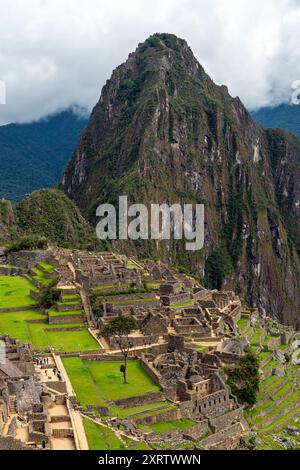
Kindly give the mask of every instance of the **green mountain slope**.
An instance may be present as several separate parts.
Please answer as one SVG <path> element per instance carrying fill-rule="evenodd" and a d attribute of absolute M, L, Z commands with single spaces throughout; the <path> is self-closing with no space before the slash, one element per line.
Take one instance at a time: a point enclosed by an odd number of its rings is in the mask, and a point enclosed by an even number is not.
<path fill-rule="evenodd" d="M 36 189 L 57 186 L 62 170 L 71 154 L 75 144 L 81 132 L 86 125 L 86 119 L 78 116 L 69 110 L 36 122 L 28 124 L 12 124 L 0 127 L 0 198 L 5 198 L 15 202 L 19 200 L 25 195 Z"/>
<path fill-rule="evenodd" d="M 266 128 L 277 128 L 284 129 L 300 137 L 300 106 L 294 105 L 282 104 L 275 107 L 265 107 L 251 113 L 254 119 Z"/>
<path fill-rule="evenodd" d="M 199 64 L 185 41 L 168 34 L 155 34 L 130 54 L 128 60 L 116 69 L 104 87 L 99 101 L 92 112 L 87 129 L 82 136 L 62 178 L 61 187 L 78 205 L 84 215 L 94 222 L 96 207 L 103 202 L 116 203 L 119 195 L 127 194 L 130 201 L 145 203 L 154 202 L 205 202 L 206 220 L 205 248 L 199 252 L 188 253 L 181 242 L 117 243 L 122 251 L 135 251 L 142 256 L 156 256 L 184 266 L 201 278 L 211 287 L 233 289 L 249 303 L 281 320 L 298 325 L 300 317 L 300 265 L 295 243 L 299 236 L 299 180 L 294 173 L 295 168 L 299 168 L 300 141 L 280 131 L 265 132 L 252 118 L 239 99 L 230 97 L 226 86 L 216 86 Z"/>
<path fill-rule="evenodd" d="M 97 249 L 102 250 L 104 245 L 97 239 L 95 231 L 82 216 L 79 210 L 73 202 L 64 195 L 64 193 L 56 189 L 42 189 L 34 192 L 24 198 L 21 202 L 14 206 L 8 201 L 0 201 L 0 245 L 17 241 L 28 235 L 39 235 L 44 237 L 53 244 L 67 248 L 79 248 L 91 250 Z"/>

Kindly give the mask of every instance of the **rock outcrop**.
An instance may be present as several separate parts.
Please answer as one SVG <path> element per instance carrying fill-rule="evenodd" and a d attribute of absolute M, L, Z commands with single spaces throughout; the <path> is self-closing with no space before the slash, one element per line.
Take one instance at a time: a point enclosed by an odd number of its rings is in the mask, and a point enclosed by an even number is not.
<path fill-rule="evenodd" d="M 61 187 L 75 202 L 90 221 L 95 222 L 96 207 L 103 202 L 117 203 L 119 195 L 127 194 L 130 202 L 205 203 L 205 247 L 199 252 L 187 253 L 182 242 L 156 243 L 116 244 L 124 251 L 133 251 L 143 256 L 155 256 L 184 266 L 204 280 L 210 288 L 224 288 L 234 290 L 250 304 L 282 321 L 299 326 L 300 285 L 299 242 L 299 176 L 300 142 L 290 134 L 276 130 L 266 131 L 253 120 L 239 99 L 230 97 L 226 86 L 216 86 L 198 62 L 185 41 L 168 34 L 155 34 L 138 46 L 137 50 L 129 56 L 127 61 L 116 69 L 104 87 L 99 101 L 92 112 L 87 129 L 83 135 L 62 178 Z"/>

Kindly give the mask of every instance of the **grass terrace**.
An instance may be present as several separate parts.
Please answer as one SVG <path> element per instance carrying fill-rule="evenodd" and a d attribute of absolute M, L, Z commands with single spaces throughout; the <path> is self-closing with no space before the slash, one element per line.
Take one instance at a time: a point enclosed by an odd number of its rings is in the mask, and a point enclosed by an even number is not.
<path fill-rule="evenodd" d="M 248 325 L 249 321 L 249 317 L 247 316 L 248 317 L 244 316 L 241 316 L 240 320 L 238 320 L 237 325 L 238 329 L 244 330 L 243 329 Z"/>
<path fill-rule="evenodd" d="M 146 283 L 146 287 L 149 289 L 158 289 L 160 287 L 160 283 L 154 283 L 148 282 L 150 283 Z"/>
<path fill-rule="evenodd" d="M 46 316 L 41 314 L 34 310 L 6 313 L 0 314 L 0 334 L 7 334 L 13 338 L 25 343 L 31 343 L 34 348 L 39 349 L 46 349 L 52 347 L 58 351 L 64 351 L 68 352 L 76 350 L 95 350 L 100 348 L 99 344 L 90 334 L 87 329 L 75 331 L 59 331 L 63 328 L 77 328 L 85 325 L 82 323 L 77 323 L 53 325 L 49 325 Z M 29 320 L 39 321 L 39 323 L 30 323 Z"/>
<path fill-rule="evenodd" d="M 29 327 L 28 320 L 37 320 L 42 322 L 46 320 L 46 317 L 35 310 L 28 311 L 24 311 L 4 313 L 0 313 L 0 334 L 6 334 L 24 343 L 33 343 Z M 42 328 L 43 327 L 48 325 L 41 324 Z M 40 324 L 36 324 L 36 325 L 40 326 Z"/>
<path fill-rule="evenodd" d="M 51 328 L 51 331 L 46 331 L 45 333 L 50 345 L 57 351 L 63 351 L 68 352 L 80 350 L 81 351 L 95 350 L 100 349 L 100 345 L 92 336 L 87 329 L 75 331 L 58 331 L 57 332 L 55 328 Z"/>
<path fill-rule="evenodd" d="M 174 304 L 170 306 L 171 308 L 176 309 L 192 306 L 193 305 L 193 301 L 191 300 L 187 300 L 189 301 L 185 301 L 180 303 Z"/>
<path fill-rule="evenodd" d="M 89 448 L 91 450 L 123 450 L 127 448 L 122 442 L 111 429 L 96 423 L 87 418 L 83 418 L 83 423 L 88 442 Z"/>
<path fill-rule="evenodd" d="M 60 312 L 54 309 L 49 309 L 48 312 L 49 317 L 59 317 L 68 315 L 82 315 L 84 314 L 83 310 L 73 310 L 64 312 Z"/>
<path fill-rule="evenodd" d="M 88 405 L 101 406 L 105 405 L 107 400 L 117 400 L 142 395 L 150 391 L 159 391 L 160 389 L 147 374 L 142 367 L 140 361 L 128 361 L 128 384 L 123 384 L 123 376 L 120 369 L 122 362 L 112 361 L 83 361 L 79 358 L 63 358 L 63 362 L 77 396 L 79 402 L 84 407 Z"/>
<path fill-rule="evenodd" d="M 54 281 L 50 278 L 46 277 L 46 276 L 42 270 L 36 267 L 34 267 L 31 269 L 34 274 L 34 278 L 44 286 L 47 286 L 49 285 Z"/>
<path fill-rule="evenodd" d="M 24 307 L 28 307 L 36 305 L 36 301 L 29 295 L 30 289 L 36 290 L 34 286 L 27 279 L 20 276 L 0 276 L 0 309 L 20 308 L 20 310 Z"/>
<path fill-rule="evenodd" d="M 191 427 L 196 424 L 195 421 L 188 419 L 180 419 L 182 420 L 165 421 L 157 422 L 153 424 L 142 426 L 142 428 L 148 431 L 152 431 L 158 434 L 163 434 L 176 430 L 183 430 Z"/>
<path fill-rule="evenodd" d="M 128 408 L 122 408 L 115 406 L 110 407 L 110 411 L 113 416 L 124 419 L 131 417 L 138 414 L 143 414 L 143 418 L 146 413 L 151 413 L 160 411 L 159 410 L 165 411 L 173 407 L 169 402 L 163 401 L 159 401 L 157 402 L 153 402 L 140 405 Z"/>
<path fill-rule="evenodd" d="M 133 260 L 129 259 L 126 262 L 126 268 L 129 269 L 140 269 L 139 267 Z"/>
<path fill-rule="evenodd" d="M 41 261 L 39 264 L 39 266 L 43 268 L 43 269 L 49 273 L 53 273 L 55 270 L 54 266 L 50 263 L 45 261 Z"/>
<path fill-rule="evenodd" d="M 110 361 L 106 362 L 98 361 L 85 361 L 86 366 L 87 365 L 95 383 L 100 387 L 102 394 L 105 400 L 113 400 L 142 395 L 150 391 L 159 391 L 160 389 L 145 372 L 141 365 L 140 361 L 129 361 L 127 370 L 128 384 L 124 385 L 123 382 L 123 377 L 120 371 L 120 367 L 124 362 L 114 362 Z"/>
<path fill-rule="evenodd" d="M 64 302 L 69 303 L 75 301 L 81 301 L 81 298 L 79 294 L 70 294 L 68 295 L 61 295 L 61 298 Z"/>

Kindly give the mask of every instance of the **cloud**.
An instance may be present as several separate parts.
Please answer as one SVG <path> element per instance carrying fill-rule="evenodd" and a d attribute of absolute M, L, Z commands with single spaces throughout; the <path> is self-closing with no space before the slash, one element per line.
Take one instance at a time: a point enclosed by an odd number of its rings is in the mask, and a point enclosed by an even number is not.
<path fill-rule="evenodd" d="M 299 2 L 290 0 L 179 0 L 59 0 L 0 0 L 0 79 L 6 82 L 7 105 L 0 105 L 0 123 L 31 121 L 75 104 L 90 108 L 97 102 L 103 85 L 110 76 L 113 69 L 127 58 L 128 54 L 141 42 L 154 32 L 170 32 L 186 39 L 200 62 L 215 81 L 227 85 L 232 95 L 238 95 L 250 109 L 269 104 L 273 105 L 290 99 L 292 82 L 300 78 L 300 31 L 299 27 L 300 13 Z"/>

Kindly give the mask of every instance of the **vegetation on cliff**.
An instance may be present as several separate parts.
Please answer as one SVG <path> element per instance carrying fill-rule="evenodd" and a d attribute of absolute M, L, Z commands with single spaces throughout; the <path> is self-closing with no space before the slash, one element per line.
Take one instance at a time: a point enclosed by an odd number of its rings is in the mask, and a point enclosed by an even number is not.
<path fill-rule="evenodd" d="M 240 358 L 239 364 L 226 367 L 225 372 L 228 378 L 227 383 L 229 385 L 232 392 L 238 399 L 242 403 L 246 403 L 252 406 L 256 401 L 259 388 L 260 379 L 259 374 L 259 360 L 255 353 L 249 348 L 246 354 Z"/>
<path fill-rule="evenodd" d="M 249 304 L 297 326 L 300 304 L 300 264 L 296 245 L 299 238 L 298 175 L 300 148 L 299 140 L 279 131 L 264 131 L 251 117 L 238 98 L 231 98 L 226 87 L 215 85 L 199 64 L 185 41 L 169 34 L 154 34 L 138 47 L 125 63 L 116 68 L 104 87 L 99 101 L 93 111 L 86 129 L 63 175 L 61 186 L 65 193 L 74 200 L 84 215 L 94 224 L 96 208 L 102 202 L 117 203 L 119 195 L 127 194 L 130 202 L 146 203 L 157 202 L 205 203 L 205 246 L 201 252 L 186 253 L 182 241 L 156 242 L 115 243 L 114 247 L 125 253 L 132 252 L 141 257 L 158 257 L 176 265 L 181 264 L 212 287 L 232 289 L 244 297 Z"/>
<path fill-rule="evenodd" d="M 45 249 L 49 243 L 66 248 L 81 248 L 89 250 L 105 250 L 106 246 L 97 239 L 95 230 L 83 217 L 73 201 L 67 198 L 62 191 L 54 189 L 43 189 L 32 193 L 15 206 L 7 201 L 0 201 L 0 243 L 6 246 L 6 252 L 9 252 L 32 249 Z"/>

